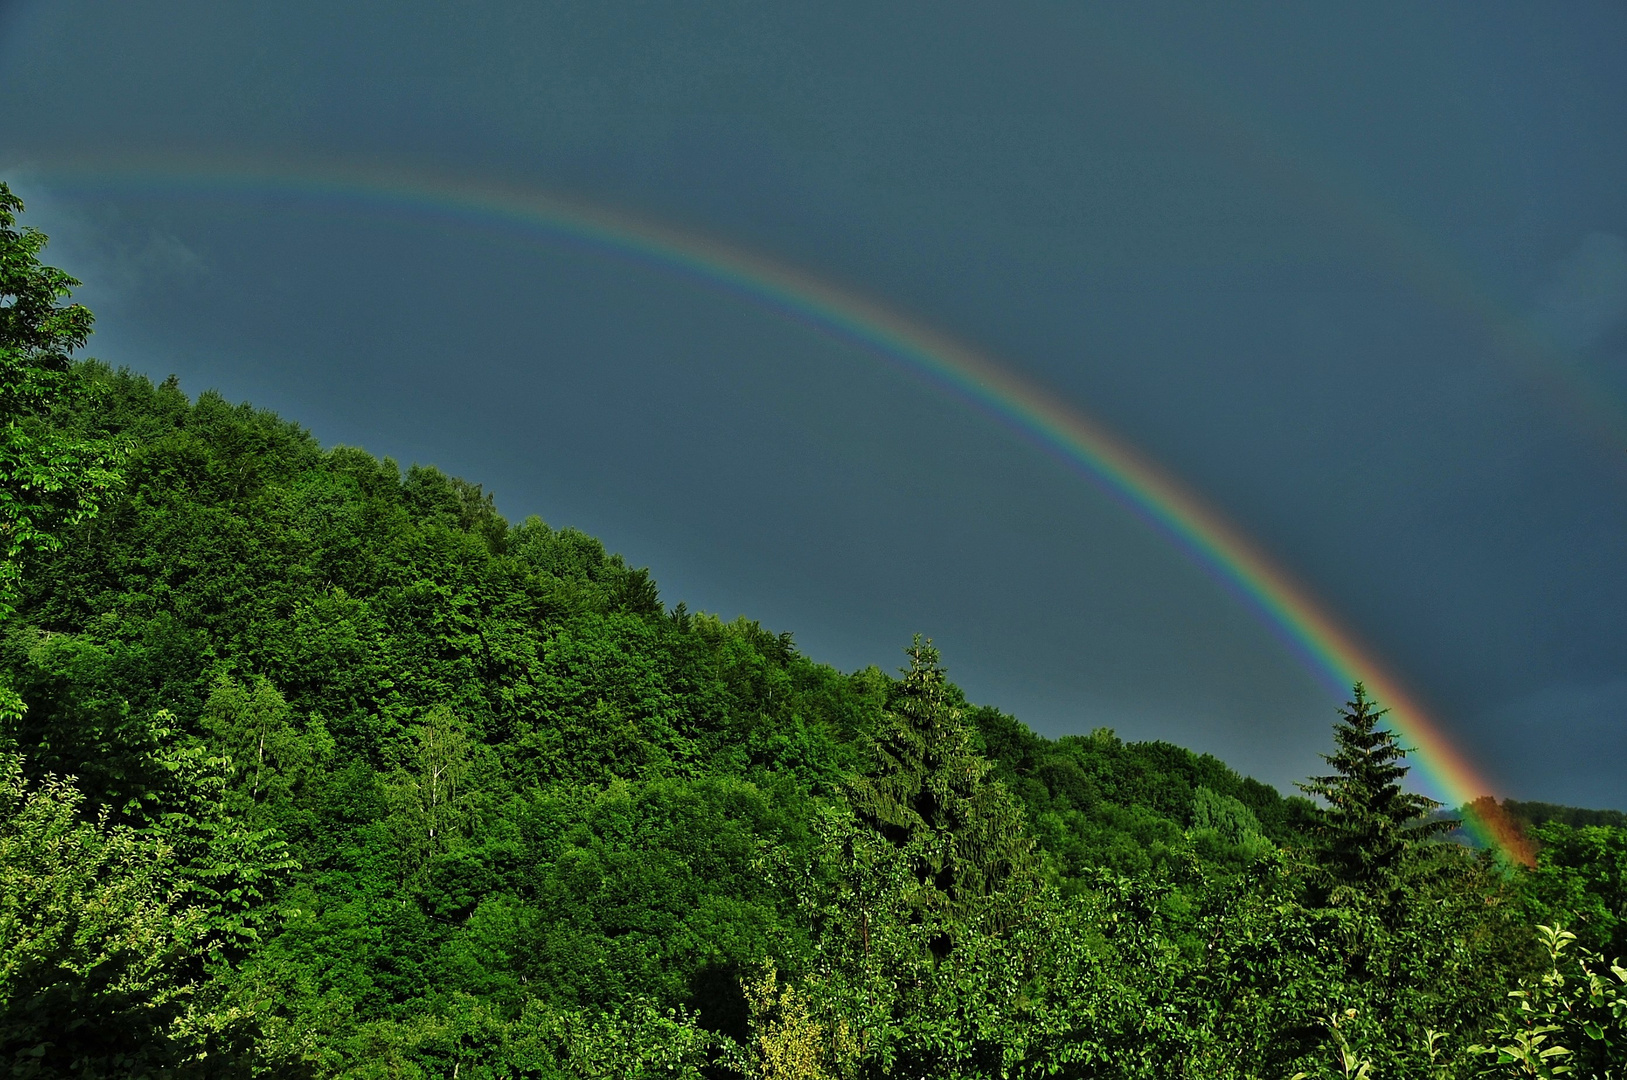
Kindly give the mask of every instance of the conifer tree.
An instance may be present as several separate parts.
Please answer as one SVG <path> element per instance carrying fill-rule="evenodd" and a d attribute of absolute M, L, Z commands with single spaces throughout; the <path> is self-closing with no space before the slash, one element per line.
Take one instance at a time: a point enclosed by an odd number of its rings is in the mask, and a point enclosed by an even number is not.
<path fill-rule="evenodd" d="M 1031 882 L 1035 868 L 1034 848 L 1017 804 L 991 773 L 991 765 L 976 751 L 972 731 L 955 705 L 937 649 L 917 635 L 907 652 L 911 660 L 874 742 L 872 767 L 851 782 L 848 796 L 858 818 L 900 848 L 910 850 L 918 883 L 933 895 L 922 895 L 923 906 L 938 906 L 954 919 L 969 914 L 986 899 Z"/>
<path fill-rule="evenodd" d="M 1390 884 L 1415 843 L 1458 826 L 1455 820 L 1424 820 L 1441 803 L 1402 788 L 1400 782 L 1409 770 L 1403 762 L 1408 750 L 1400 744 L 1394 731 L 1379 723 L 1388 712 L 1367 697 L 1364 685 L 1358 681 L 1353 688 L 1353 699 L 1340 710 L 1340 720 L 1334 727 L 1336 753 L 1322 756 L 1334 771 L 1297 785 L 1308 794 L 1322 798 L 1327 804 L 1322 826 L 1324 864 L 1339 883 L 1354 886 Z"/>

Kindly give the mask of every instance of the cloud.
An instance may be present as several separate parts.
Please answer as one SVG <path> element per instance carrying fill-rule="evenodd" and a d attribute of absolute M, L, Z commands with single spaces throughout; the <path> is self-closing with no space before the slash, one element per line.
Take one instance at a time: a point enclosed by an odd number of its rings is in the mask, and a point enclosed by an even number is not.
<path fill-rule="evenodd" d="M 1627 315 L 1627 245 L 1620 236 L 1603 232 L 1587 234 L 1572 252 L 1556 264 L 1552 278 L 1539 296 L 1533 321 L 1559 344 L 1574 349 L 1585 348 L 1599 339 Z"/>
<path fill-rule="evenodd" d="M 103 245 L 104 263 L 114 287 L 133 293 L 157 283 L 195 277 L 206 270 L 202 257 L 175 235 L 150 226 L 139 235 L 118 237 Z"/>
<path fill-rule="evenodd" d="M 62 198 L 28 174 L 27 168 L 0 168 L 0 176 L 26 203 L 18 224 L 39 229 L 50 237 L 43 261 L 59 267 L 85 283 L 75 297 L 89 304 L 137 300 L 155 289 L 198 278 L 208 272 L 205 260 L 177 236 L 153 224 L 133 221 L 115 207 L 90 205 Z"/>
<path fill-rule="evenodd" d="M 1530 798 L 1581 806 L 1627 808 L 1621 782 L 1620 762 L 1627 759 L 1627 677 L 1594 682 L 1557 683 L 1510 701 L 1490 715 L 1482 737 L 1499 744 L 1497 758 L 1507 763 L 1508 794 L 1518 798 Z"/>
<path fill-rule="evenodd" d="M 1556 729 L 1595 735 L 1606 729 L 1618 729 L 1627 717 L 1627 678 L 1594 683 L 1569 683 L 1553 685 L 1518 699 L 1507 706 L 1505 714 L 1522 722 L 1533 733 Z"/>

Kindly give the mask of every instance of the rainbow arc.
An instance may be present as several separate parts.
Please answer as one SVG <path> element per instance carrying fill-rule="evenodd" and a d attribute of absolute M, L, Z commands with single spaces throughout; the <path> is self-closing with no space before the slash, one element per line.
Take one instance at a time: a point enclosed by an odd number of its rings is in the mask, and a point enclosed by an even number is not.
<path fill-rule="evenodd" d="M 1229 521 L 1171 474 L 1073 405 L 972 347 L 899 312 L 778 260 L 703 235 L 565 196 L 462 178 L 358 166 L 316 165 L 167 157 L 159 160 L 95 160 L 34 170 L 52 180 L 92 188 L 136 189 L 158 194 L 279 194 L 369 206 L 377 210 L 523 230 L 555 240 L 571 240 L 700 280 L 868 350 L 921 376 L 1041 446 L 1107 492 L 1221 583 L 1259 618 L 1335 693 L 1344 693 L 1358 680 L 1389 710 L 1389 721 L 1414 748 L 1422 773 L 1449 805 L 1467 805 L 1494 790 L 1403 683 L 1306 588 Z M 1493 801 L 1483 799 L 1467 823 L 1480 840 L 1518 861 L 1531 862 L 1530 846 Z"/>

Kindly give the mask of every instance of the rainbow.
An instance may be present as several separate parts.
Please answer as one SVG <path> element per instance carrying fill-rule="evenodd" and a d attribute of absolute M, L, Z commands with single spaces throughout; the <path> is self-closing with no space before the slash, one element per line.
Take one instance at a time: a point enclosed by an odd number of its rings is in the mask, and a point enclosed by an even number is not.
<path fill-rule="evenodd" d="M 1391 723 L 1413 745 L 1424 778 L 1449 805 L 1466 806 L 1493 790 L 1404 685 L 1305 588 L 1226 519 L 1163 469 L 1081 411 L 967 345 L 902 314 L 786 264 L 700 234 L 556 194 L 450 176 L 353 165 L 244 162 L 170 158 L 154 161 L 100 161 L 29 168 L 26 174 L 73 186 L 210 194 L 289 194 L 312 199 L 363 201 L 388 211 L 540 232 L 698 279 L 867 350 L 920 376 L 1014 430 L 1099 486 L 1227 588 L 1276 634 L 1333 692 L 1343 694 L 1358 680 L 1388 709 Z M 1466 822 L 1480 841 L 1521 862 L 1531 862 L 1530 848 L 1493 800 L 1481 800 Z"/>

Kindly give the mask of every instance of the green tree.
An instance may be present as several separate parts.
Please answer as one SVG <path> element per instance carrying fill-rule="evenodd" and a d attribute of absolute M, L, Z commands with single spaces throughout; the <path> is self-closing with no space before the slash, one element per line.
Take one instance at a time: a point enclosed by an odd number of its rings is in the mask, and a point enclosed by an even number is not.
<path fill-rule="evenodd" d="M 849 785 L 849 799 L 859 818 L 901 848 L 919 843 L 918 880 L 941 895 L 951 908 L 964 910 L 980 899 L 1021 884 L 1035 873 L 1035 859 L 1022 814 L 1004 787 L 991 776 L 991 766 L 976 750 L 972 731 L 954 701 L 937 649 L 917 635 L 907 653 L 911 660 L 874 741 L 872 766 Z"/>
<path fill-rule="evenodd" d="M 171 850 L 184 903 L 205 913 L 210 952 L 237 958 L 259 941 L 262 929 L 275 922 L 275 908 L 269 903 L 277 888 L 298 865 L 275 828 L 259 828 L 233 807 L 227 796 L 232 774 L 232 759 L 212 754 L 207 744 L 175 729 L 176 717 L 162 710 L 154 720 L 162 745 L 155 762 L 169 777 L 158 806 L 144 809 L 137 819 L 147 821 L 141 835 L 157 838 Z"/>
<path fill-rule="evenodd" d="M 185 1054 L 172 1038 L 187 1016 L 199 973 L 196 963 L 208 935 L 208 913 L 185 903 L 184 886 L 173 871 L 174 850 L 161 840 L 109 822 L 106 813 L 85 821 L 82 798 L 69 781 L 55 776 L 28 785 L 16 754 L 0 754 L 0 1065 L 10 1076 L 84 1075 L 147 1075 L 146 1070 L 173 1067 Z"/>
<path fill-rule="evenodd" d="M 20 579 L 20 561 L 28 552 L 60 548 L 60 528 L 92 516 L 117 481 L 118 448 L 101 441 L 76 438 L 40 423 L 44 415 L 82 391 L 83 384 L 71 370 L 70 353 L 86 344 L 94 316 L 83 305 L 63 303 L 80 282 L 38 260 L 48 238 L 32 226 L 17 227 L 16 218 L 24 203 L 0 182 L 0 605 L 7 611 L 15 602 Z"/>
<path fill-rule="evenodd" d="M 436 705 L 410 731 L 410 742 L 405 749 L 405 764 L 398 769 L 387 791 L 394 806 L 391 823 L 404 855 L 403 870 L 415 870 L 436 853 L 445 849 L 464 820 L 468 793 L 465 782 L 472 765 L 472 743 L 466 724 L 446 705 Z"/>
<path fill-rule="evenodd" d="M 285 699 L 272 682 L 261 676 L 243 684 L 224 674 L 218 677 L 203 708 L 202 726 L 216 749 L 225 754 L 237 788 L 254 804 L 289 800 L 296 785 L 316 771 L 319 762 L 333 752 L 333 742 L 320 720 L 306 723 L 304 733 L 296 727 Z"/>
<path fill-rule="evenodd" d="M 1323 863 L 1338 885 L 1387 888 L 1393 885 L 1410 850 L 1421 840 L 1450 831 L 1460 824 L 1454 820 L 1423 820 L 1440 802 L 1403 789 L 1400 782 L 1409 770 L 1402 762 L 1408 752 L 1392 730 L 1379 724 L 1389 710 L 1377 708 L 1359 681 L 1353 686 L 1353 699 L 1340 710 L 1340 720 L 1334 727 L 1336 753 L 1323 756 L 1334 772 L 1298 785 L 1302 790 L 1327 802 L 1321 830 Z"/>
<path fill-rule="evenodd" d="M 33 227 L 17 227 L 16 218 L 24 203 L 0 181 L 0 617 L 11 613 L 19 597 L 23 561 L 30 553 L 60 549 L 62 528 L 95 515 L 106 495 L 117 485 L 120 448 L 101 440 L 80 438 L 45 424 L 45 415 L 83 393 L 83 384 L 71 370 L 70 352 L 83 346 L 91 331 L 92 315 L 82 304 L 63 304 L 78 281 L 38 260 L 48 238 Z M 9 687 L 0 687 L 0 716 L 14 720 L 25 711 L 20 696 Z"/>
<path fill-rule="evenodd" d="M 1270 850 L 1272 845 L 1263 835 L 1259 821 L 1250 809 L 1237 798 L 1218 793 L 1204 784 L 1195 788 L 1189 835 L 1199 853 L 1214 861 L 1229 861 L 1246 862 Z"/>
<path fill-rule="evenodd" d="M 1257 818 L 1243 803 L 1235 798 L 1217 793 L 1209 787 L 1201 785 L 1194 792 L 1191 826 L 1194 830 L 1207 829 L 1216 831 L 1225 839 L 1235 844 L 1260 836 L 1261 830 Z"/>
<path fill-rule="evenodd" d="M 1627 829 L 1604 826 L 1573 826 L 1554 821 L 1537 826 L 1534 831 L 1538 846 L 1537 865 L 1523 878 L 1523 892 L 1533 922 L 1564 923 L 1576 934 L 1580 946 L 1612 958 L 1627 958 Z"/>
<path fill-rule="evenodd" d="M 1022 919 L 992 928 L 988 920 L 956 920 L 944 908 L 921 910 L 920 839 L 896 845 L 845 808 L 825 806 L 815 821 L 822 849 L 801 875 L 790 865 L 774 869 L 801 882 L 796 892 L 815 939 L 802 975 L 775 999 L 756 977 L 743 980 L 752 1015 L 752 1077 L 963 1077 L 1055 1075 L 1064 1064 L 1087 1059 L 1132 1017 L 1117 1012 L 1105 983 L 1123 978 L 1103 952 L 1099 904 L 1064 899 L 1047 885 L 1026 892 Z M 939 942 L 946 926 L 956 931 L 952 949 L 940 956 Z M 1136 970 L 1144 970 L 1147 956 L 1125 957 Z M 1128 1012 L 1138 1018 L 1146 1011 L 1135 1001 Z M 1146 1032 L 1135 1019 L 1136 1037 Z"/>
<path fill-rule="evenodd" d="M 1125 742 L 1107 731 L 1046 741 L 997 711 L 967 707 L 928 644 L 915 646 L 904 678 L 824 669 L 754 623 L 660 610 L 652 584 L 590 537 L 534 521 L 506 529 L 480 488 L 345 449 L 326 452 L 294 424 L 224 399 L 86 366 L 106 396 L 38 414 L 41 430 L 117 433 L 139 447 L 105 527 L 75 529 L 60 551 L 36 551 L 0 659 L 30 707 L 17 730 L 29 792 L 77 775 L 56 844 L 13 843 L 16 927 L 56 910 L 87 932 L 74 947 L 123 951 L 116 934 L 192 911 L 188 945 L 130 987 L 197 988 L 136 1024 L 172 1062 L 206 1049 L 209 1076 L 254 1064 L 260 1075 L 613 1076 L 751 1067 L 770 1076 L 818 1067 L 837 1076 L 1322 1076 L 1334 1050 L 1385 1076 L 1426 1075 L 1422 1039 L 1454 1061 L 1518 982 L 1534 942 L 1506 917 L 1523 874 L 1452 844 L 1431 844 L 1399 859 L 1394 888 L 1329 887 L 1325 867 L 1296 842 L 1324 817 L 1387 806 L 1410 843 L 1418 820 L 1384 797 L 1405 771 L 1383 746 L 1337 747 L 1327 814 L 1170 744 Z M 1560 849 L 1537 900 L 1568 908 L 1577 934 L 1619 930 L 1619 844 L 1605 836 Z M 77 872 L 79 853 L 100 851 L 94 832 L 169 856 L 135 858 L 146 894 L 113 869 Z M 1023 824 L 1006 784 L 1051 854 L 1057 887 L 1037 886 Z M 98 994 L 94 980 L 60 977 L 57 993 Z M 76 900 L 50 909 L 46 881 Z M 721 1063 L 725 1035 L 745 1048 Z"/>

